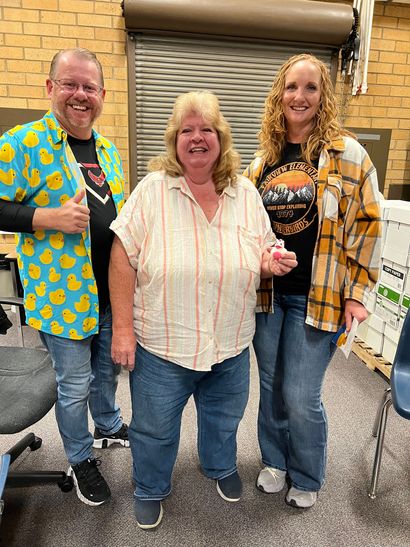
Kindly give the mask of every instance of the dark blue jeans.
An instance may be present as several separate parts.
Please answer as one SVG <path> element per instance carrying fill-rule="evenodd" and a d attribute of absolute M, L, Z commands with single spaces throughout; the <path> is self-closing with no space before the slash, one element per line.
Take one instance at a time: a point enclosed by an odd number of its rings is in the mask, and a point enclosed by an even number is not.
<path fill-rule="evenodd" d="M 198 433 L 198 449 L 201 466 L 206 476 L 215 479 L 221 479 L 235 472 L 237 448 L 236 437 L 239 424 L 243 416 L 249 393 L 249 349 L 244 350 L 241 354 L 213 366 L 211 371 L 199 372 L 182 367 L 158 357 L 138 345 L 136 355 L 136 365 L 130 376 L 130 380 L 133 414 L 129 430 L 129 437 L 133 458 L 133 476 L 136 484 L 135 498 L 151 500 L 161 500 L 169 494 L 171 489 L 171 477 L 177 454 L 179 443 L 182 412 L 190 396 L 194 396 L 197 411 Z"/>
<path fill-rule="evenodd" d="M 327 443 L 327 426 L 326 415 L 321 398 L 322 386 L 325 372 L 335 350 L 332 340 L 334 333 L 321 331 L 306 324 L 306 297 L 297 295 L 283 295 L 275 294 L 273 314 L 261 313 L 256 314 L 256 331 L 253 343 L 258 363 L 260 380 L 260 400 L 258 422 L 258 435 L 263 463 L 267 466 L 287 471 L 293 485 L 300 490 L 311 491 L 318 491 L 323 484 L 325 472 Z"/>

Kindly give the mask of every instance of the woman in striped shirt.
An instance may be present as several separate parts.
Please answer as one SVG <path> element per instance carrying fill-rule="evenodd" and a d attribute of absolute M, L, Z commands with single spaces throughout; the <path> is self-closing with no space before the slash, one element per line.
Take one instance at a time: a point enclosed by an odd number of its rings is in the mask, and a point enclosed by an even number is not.
<path fill-rule="evenodd" d="M 249 377 L 249 348 L 254 334 L 256 295 L 261 276 L 284 275 L 296 265 L 295 254 L 285 251 L 278 260 L 268 251 L 275 240 L 258 192 L 249 180 L 237 174 L 240 159 L 233 149 L 230 128 L 221 113 L 216 96 L 209 92 L 191 92 L 177 98 L 165 135 L 166 153 L 150 163 L 151 171 L 138 185 L 111 227 L 116 234 L 111 257 L 110 276 L 110 292 L 113 314 L 113 333 L 112 354 L 114 361 L 130 370 L 133 413 L 129 434 L 133 457 L 133 473 L 136 486 L 134 506 L 138 525 L 145 529 L 157 527 L 162 517 L 162 500 L 170 493 L 172 472 L 177 454 L 182 412 L 190 396 L 194 396 L 198 419 L 198 451 L 204 475 L 215 480 L 218 493 L 227 501 L 234 502 L 240 499 L 242 487 L 236 464 L 236 433 L 248 399 Z"/>

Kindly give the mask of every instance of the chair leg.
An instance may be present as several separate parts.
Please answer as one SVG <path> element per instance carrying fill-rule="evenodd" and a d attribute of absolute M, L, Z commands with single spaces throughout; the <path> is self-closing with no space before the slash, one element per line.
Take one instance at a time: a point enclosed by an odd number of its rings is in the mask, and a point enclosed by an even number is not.
<path fill-rule="evenodd" d="M 380 421 L 381 415 L 385 402 L 390 395 L 391 391 L 391 388 L 387 388 L 384 393 L 383 397 L 378 408 L 378 410 L 375 419 L 372 431 L 372 435 L 373 437 L 377 437 L 377 433 Z"/>
<path fill-rule="evenodd" d="M 380 415 L 377 432 L 377 442 L 373 466 L 372 476 L 370 489 L 367 495 L 372 499 L 376 499 L 376 494 L 381 462 L 384 441 L 387 419 L 388 411 L 392 403 L 391 395 L 390 397 L 385 396 L 385 399 L 379 413 Z"/>
<path fill-rule="evenodd" d="M 6 452 L 11 457 L 10 464 L 14 462 L 18 456 L 22 454 L 27 448 L 30 448 L 32 451 L 38 449 L 41 445 L 41 439 L 35 436 L 34 433 L 29 433 L 19 441 L 11 448 Z"/>
<path fill-rule="evenodd" d="M 68 491 L 72 489 L 73 482 L 71 478 L 67 476 L 65 472 L 55 471 L 34 471 L 32 472 L 9 472 L 6 481 L 6 488 L 26 487 L 32 485 L 50 483 L 57 483 L 60 488 L 64 491 Z"/>

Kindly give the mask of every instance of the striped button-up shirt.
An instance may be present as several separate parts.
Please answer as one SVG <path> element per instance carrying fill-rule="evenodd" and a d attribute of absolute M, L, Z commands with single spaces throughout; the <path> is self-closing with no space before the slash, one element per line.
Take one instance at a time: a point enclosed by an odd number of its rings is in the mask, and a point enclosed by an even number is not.
<path fill-rule="evenodd" d="M 381 237 L 381 225 L 378 187 L 376 170 L 364 148 L 352 137 L 343 137 L 324 147 L 319 157 L 317 191 L 317 201 L 319 220 L 318 234 L 313 257 L 311 288 L 308 297 L 306 323 L 325 331 L 336 331 L 344 321 L 344 304 L 346 299 L 352 299 L 366 305 L 369 293 L 377 280 L 380 263 Z M 272 280 L 263 280 L 258 295 L 257 311 L 272 312 Z M 258 187 L 265 165 L 263 159 L 259 155 L 243 173 Z"/>
<path fill-rule="evenodd" d="M 128 255 L 130 263 L 138 273 L 134 296 L 134 327 L 138 341 L 145 349 L 158 356 L 187 368 L 200 371 L 210 370 L 213 365 L 238 354 L 251 343 L 255 326 L 256 291 L 259 285 L 262 252 L 273 240 L 269 219 L 258 192 L 249 180 L 239 175 L 236 186 L 228 186 L 221 195 L 215 216 L 210 223 L 194 198 L 184 178 L 171 178 L 163 172 L 155 172 L 146 176 L 135 189 L 111 227 L 120 239 Z"/>

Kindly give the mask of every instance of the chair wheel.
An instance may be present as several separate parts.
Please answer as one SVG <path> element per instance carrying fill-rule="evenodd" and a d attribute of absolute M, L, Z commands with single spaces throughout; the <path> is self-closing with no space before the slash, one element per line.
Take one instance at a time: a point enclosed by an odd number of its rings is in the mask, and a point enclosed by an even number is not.
<path fill-rule="evenodd" d="M 32 451 L 38 450 L 41 447 L 42 443 L 42 439 L 38 437 L 35 437 L 34 441 L 29 445 L 29 447 L 31 450 Z"/>
<path fill-rule="evenodd" d="M 74 482 L 72 477 L 66 475 L 64 479 L 60 482 L 59 481 L 58 485 L 61 490 L 61 491 L 66 493 L 72 490 L 74 485 Z"/>

